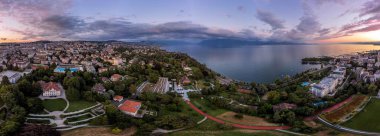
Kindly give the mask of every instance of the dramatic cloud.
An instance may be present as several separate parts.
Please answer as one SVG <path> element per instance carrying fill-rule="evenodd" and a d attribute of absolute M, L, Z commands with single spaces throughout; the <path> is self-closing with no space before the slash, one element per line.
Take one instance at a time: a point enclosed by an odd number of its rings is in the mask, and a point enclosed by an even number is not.
<path fill-rule="evenodd" d="M 373 0 L 371 1 L 365 2 L 357 12 L 358 16 L 361 20 L 352 22 L 342 26 L 340 28 L 337 32 L 333 33 L 326 37 L 324 38 L 328 39 L 331 38 L 335 38 L 352 35 L 356 33 L 367 32 L 375 31 L 380 30 L 380 2 L 377 0 Z"/>
<path fill-rule="evenodd" d="M 273 31 L 274 30 L 284 28 L 284 21 L 278 18 L 273 14 L 270 12 L 261 10 L 257 10 L 257 18 L 262 21 L 270 25 Z"/>
<path fill-rule="evenodd" d="M 332 28 L 324 28 L 313 11 L 316 5 L 320 5 L 330 3 L 346 4 L 344 0 L 334 0 L 302 1 L 304 14 L 299 18 L 299 22 L 294 24 L 290 21 L 289 26 L 285 26 L 285 20 L 279 16 L 269 11 L 257 9 L 255 14 L 257 19 L 270 26 L 270 30 L 257 24 L 251 24 L 259 27 L 251 29 L 241 27 L 241 30 L 232 30 L 207 26 L 189 21 L 180 21 L 186 18 L 191 17 L 190 12 L 182 9 L 176 11 L 177 17 L 179 21 L 174 21 L 163 23 L 157 23 L 156 20 L 150 20 L 150 22 L 138 23 L 130 20 L 138 20 L 136 15 L 132 13 L 116 17 L 78 16 L 73 13 L 68 12 L 73 3 L 72 0 L 59 0 L 55 1 L 37 0 L 0 0 L 0 22 L 1 28 L 9 32 L 18 33 L 22 40 L 108 40 L 112 39 L 117 40 L 149 40 L 172 39 L 193 39 L 200 40 L 204 39 L 225 38 L 256 40 L 262 40 L 294 42 L 307 42 L 313 40 L 335 38 L 354 34 L 356 33 L 380 30 L 380 2 L 377 0 L 372 0 L 364 3 L 360 8 L 354 9 L 348 9 L 339 16 L 344 16 L 348 14 L 357 16 L 354 21 L 342 26 L 335 26 Z M 249 11 L 246 5 L 236 6 L 235 12 L 238 11 L 243 15 Z M 238 18 L 237 15 L 226 14 L 225 18 Z M 1 37 L 0 41 L 9 40 Z M 104 15 L 99 11 L 99 16 Z M 314 6 L 311 9 L 308 5 Z M 1 23 L 2 19 L 6 20 Z"/>
<path fill-rule="evenodd" d="M 380 2 L 377 0 L 374 0 L 366 2 L 360 10 L 360 14 L 359 14 L 360 16 L 371 15 L 379 15 L 380 13 Z"/>
<path fill-rule="evenodd" d="M 323 29 L 322 30 L 321 25 L 311 9 L 305 2 L 304 5 L 304 14 L 300 19 L 300 21 L 298 25 L 294 28 L 290 30 L 280 30 L 274 31 L 274 32 L 270 38 L 271 40 L 275 40 L 291 42 L 302 42 L 310 40 L 318 39 L 320 37 L 324 36 L 324 35 L 329 33 L 329 29 Z"/>
<path fill-rule="evenodd" d="M 316 32 L 320 31 L 321 27 L 321 25 L 317 20 L 317 18 L 313 15 L 306 15 L 302 17 L 301 16 L 300 22 L 297 26 L 297 30 L 305 34 L 312 34 Z"/>
<path fill-rule="evenodd" d="M 314 1 L 317 5 L 321 5 L 327 3 L 332 3 L 345 4 L 345 0 L 316 0 Z"/>

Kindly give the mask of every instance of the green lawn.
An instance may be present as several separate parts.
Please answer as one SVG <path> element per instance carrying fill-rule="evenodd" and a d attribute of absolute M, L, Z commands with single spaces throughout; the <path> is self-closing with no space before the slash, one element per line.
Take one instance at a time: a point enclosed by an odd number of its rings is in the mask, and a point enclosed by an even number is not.
<path fill-rule="evenodd" d="M 191 102 L 201 110 L 205 112 L 210 115 L 215 116 L 219 115 L 223 113 L 227 112 L 227 110 L 219 108 L 213 105 L 205 99 L 191 99 Z"/>
<path fill-rule="evenodd" d="M 373 98 L 371 100 L 361 112 L 356 115 L 350 120 L 342 124 L 341 125 L 346 127 L 361 130 L 375 132 L 380 132 L 380 119 L 378 116 L 378 115 L 380 112 L 380 100 Z"/>
<path fill-rule="evenodd" d="M 193 119 L 197 122 L 203 119 L 205 117 L 203 116 L 194 110 L 187 104 L 185 102 L 181 102 L 181 107 L 183 108 L 181 108 L 183 113 L 188 114 Z"/>
<path fill-rule="evenodd" d="M 89 114 L 85 114 L 87 115 L 77 116 L 79 117 L 67 118 L 68 123 L 69 122 L 73 122 L 82 120 L 87 119 L 93 117 Z"/>
<path fill-rule="evenodd" d="M 51 111 L 60 111 L 64 110 L 64 107 L 65 109 L 67 103 L 66 102 L 64 99 L 46 99 L 48 100 L 43 100 L 43 106 L 44 106 L 46 110 Z"/>
<path fill-rule="evenodd" d="M 69 108 L 64 112 L 72 112 L 80 110 L 96 105 L 96 102 L 92 102 L 81 100 L 79 101 L 70 101 L 70 103 Z"/>

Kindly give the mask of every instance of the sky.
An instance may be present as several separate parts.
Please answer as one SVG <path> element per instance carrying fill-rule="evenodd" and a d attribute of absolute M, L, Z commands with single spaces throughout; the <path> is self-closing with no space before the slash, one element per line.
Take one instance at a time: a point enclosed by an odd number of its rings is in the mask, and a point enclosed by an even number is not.
<path fill-rule="evenodd" d="M 380 0 L 0 0 L 0 42 L 24 42 L 40 40 L 119 40 L 130 41 L 153 40 L 193 40 L 218 39 L 234 39 L 285 42 L 325 43 L 348 42 L 365 42 L 380 41 Z"/>

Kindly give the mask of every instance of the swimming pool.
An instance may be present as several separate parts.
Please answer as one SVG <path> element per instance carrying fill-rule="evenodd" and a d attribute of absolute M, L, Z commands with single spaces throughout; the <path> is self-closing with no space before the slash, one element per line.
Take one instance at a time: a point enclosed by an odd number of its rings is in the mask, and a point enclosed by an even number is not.
<path fill-rule="evenodd" d="M 66 68 L 61 67 L 57 67 L 54 71 L 55 72 L 64 73 L 66 69 Z M 72 72 L 76 72 L 80 70 L 77 68 L 70 68 L 68 69 Z"/>

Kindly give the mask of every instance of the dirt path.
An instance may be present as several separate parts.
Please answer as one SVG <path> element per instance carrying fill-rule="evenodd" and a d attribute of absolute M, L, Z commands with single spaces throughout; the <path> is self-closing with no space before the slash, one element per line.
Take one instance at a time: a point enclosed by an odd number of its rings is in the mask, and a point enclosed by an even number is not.
<path fill-rule="evenodd" d="M 288 129 L 291 127 L 287 126 L 251 126 L 239 124 L 233 123 L 232 124 L 228 123 L 230 125 L 237 128 L 247 129 L 262 130 L 271 130 L 284 129 Z M 186 101 L 187 104 L 193 109 L 202 115 L 207 117 L 207 118 L 212 120 L 218 123 L 222 124 L 226 124 L 226 122 L 222 120 L 215 117 L 209 115 L 205 113 L 192 104 L 190 101 Z"/>

